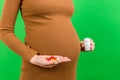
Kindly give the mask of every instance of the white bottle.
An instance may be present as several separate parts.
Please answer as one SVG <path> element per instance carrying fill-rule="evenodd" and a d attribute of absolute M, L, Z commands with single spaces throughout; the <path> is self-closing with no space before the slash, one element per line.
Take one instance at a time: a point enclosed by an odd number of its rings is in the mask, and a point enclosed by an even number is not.
<path fill-rule="evenodd" d="M 84 42 L 85 51 L 90 51 L 91 50 L 90 46 L 91 47 L 90 43 L 91 44 L 90 38 L 86 38 L 85 37 Z"/>

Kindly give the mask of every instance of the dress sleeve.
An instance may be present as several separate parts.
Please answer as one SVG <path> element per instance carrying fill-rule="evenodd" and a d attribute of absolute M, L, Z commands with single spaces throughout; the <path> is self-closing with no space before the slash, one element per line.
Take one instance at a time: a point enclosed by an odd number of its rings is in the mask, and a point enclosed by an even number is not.
<path fill-rule="evenodd" d="M 3 9 L 1 18 L 0 23 L 0 40 L 6 44 L 10 49 L 19 55 L 23 58 L 28 61 L 30 61 L 30 60 L 32 57 L 33 56 L 38 52 L 30 47 L 30 46 L 23 43 L 21 43 L 23 42 L 19 40 L 14 33 L 14 29 L 16 17 L 17 17 L 18 11 L 20 7 L 21 1 L 23 0 L 5 0 Z"/>

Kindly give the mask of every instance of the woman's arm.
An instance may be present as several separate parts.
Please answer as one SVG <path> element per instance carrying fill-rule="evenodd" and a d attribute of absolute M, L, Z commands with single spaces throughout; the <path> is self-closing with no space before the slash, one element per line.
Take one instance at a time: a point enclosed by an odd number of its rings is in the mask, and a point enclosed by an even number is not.
<path fill-rule="evenodd" d="M 1 18 L 0 23 L 0 39 L 12 50 L 18 54 L 25 59 L 25 60 L 30 61 L 30 60 L 37 52 L 37 51 L 31 48 L 27 45 L 23 43 L 18 39 L 14 33 L 14 29 L 16 17 L 17 17 L 18 11 L 20 7 L 20 4 L 22 0 L 5 0 L 5 3 L 3 9 Z"/>

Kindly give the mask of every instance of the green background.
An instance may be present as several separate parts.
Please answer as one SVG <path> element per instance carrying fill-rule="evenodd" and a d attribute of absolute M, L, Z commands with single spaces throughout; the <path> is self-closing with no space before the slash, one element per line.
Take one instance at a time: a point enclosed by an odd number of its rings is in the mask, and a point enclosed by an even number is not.
<path fill-rule="evenodd" d="M 95 50 L 91 52 L 81 52 L 80 54 L 78 63 L 77 68 L 77 80 L 120 80 L 120 35 L 120 0 L 73 0 L 75 9 L 75 11 L 71 19 L 75 29 L 76 29 L 77 32 L 80 40 L 82 40 L 86 37 L 89 37 L 93 39 L 95 43 Z M 1 41 L 0 42 L 0 80 L 18 80 L 20 75 L 21 57 L 19 56 L 10 49 Z M 19 12 L 17 18 L 16 22 L 15 33 L 20 40 L 24 42 L 25 31 L 24 30 L 24 24 L 20 14 Z M 0 0 L 0 15 L 1 15 L 4 2 L 4 0 Z"/>

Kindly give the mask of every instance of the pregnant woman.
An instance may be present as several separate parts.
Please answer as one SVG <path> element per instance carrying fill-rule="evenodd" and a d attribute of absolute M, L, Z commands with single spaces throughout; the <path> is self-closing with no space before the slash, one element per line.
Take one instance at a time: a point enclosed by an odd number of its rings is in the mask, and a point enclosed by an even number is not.
<path fill-rule="evenodd" d="M 5 2 L 1 18 L 0 27 L 0 39 L 11 49 L 15 52 L 22 57 L 22 61 L 21 72 L 20 80 L 76 80 L 76 70 L 77 60 L 81 51 L 83 50 L 84 51 L 82 47 L 79 39 L 70 19 L 72 16 L 74 11 L 74 7 L 72 1 L 73 0 L 5 0 Z M 20 41 L 16 36 L 14 33 L 14 30 L 15 22 L 19 9 L 25 24 L 25 29 L 26 33 L 25 40 L 25 44 Z M 56 62 L 47 59 L 52 58 L 50 57 L 55 58 Z"/>

